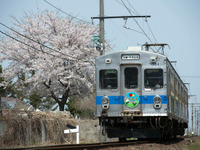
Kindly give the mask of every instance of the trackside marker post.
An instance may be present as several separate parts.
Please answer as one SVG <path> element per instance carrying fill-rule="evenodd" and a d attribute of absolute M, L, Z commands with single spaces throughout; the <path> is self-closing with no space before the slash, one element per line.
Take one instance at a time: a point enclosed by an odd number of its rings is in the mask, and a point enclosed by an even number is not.
<path fill-rule="evenodd" d="M 73 129 L 64 130 L 64 134 L 72 133 L 76 133 L 76 140 L 77 142 L 75 143 L 79 144 L 79 125 L 77 125 L 75 129 L 73 126 Z M 68 125 L 67 127 L 69 127 Z"/>

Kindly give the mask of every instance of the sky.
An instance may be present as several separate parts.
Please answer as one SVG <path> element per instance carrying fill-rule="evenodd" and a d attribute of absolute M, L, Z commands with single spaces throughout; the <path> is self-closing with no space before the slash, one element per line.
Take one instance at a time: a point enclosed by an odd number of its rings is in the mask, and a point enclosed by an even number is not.
<path fill-rule="evenodd" d="M 149 25 L 156 39 L 154 39 L 144 19 L 136 19 L 140 25 L 152 42 L 165 43 L 169 44 L 170 48 L 171 49 L 165 48 L 165 55 L 172 61 L 177 61 L 177 63 L 173 65 L 185 83 L 190 83 L 188 88 L 190 95 L 197 95 L 190 98 L 189 103 L 196 102 L 200 103 L 200 68 L 199 64 L 200 54 L 200 16 L 199 18 L 200 10 L 200 0 L 128 0 L 123 0 L 129 9 L 133 10 L 135 9 L 141 15 L 149 15 L 152 17 L 147 19 Z M 122 19 L 111 19 L 109 20 L 105 20 L 105 38 L 110 42 L 113 47 L 113 50 L 122 50 L 127 49 L 128 46 L 140 46 L 146 42 L 150 43 L 147 37 L 143 34 L 133 31 L 134 30 L 141 31 L 136 22 L 132 19 L 128 19 L 126 25 L 130 30 L 123 28 L 125 21 Z M 38 9 L 42 10 L 50 10 L 54 12 L 59 12 L 59 16 L 68 17 L 68 15 L 59 11 L 43 0 L 0 0 L 0 21 L 8 26 L 13 27 L 13 23 L 12 16 L 19 18 L 23 18 L 25 12 L 30 13 L 34 13 L 38 11 Z M 65 12 L 85 21 L 92 22 L 91 17 L 99 16 L 99 0 L 45 0 L 47 1 Z M 121 5 L 121 0 L 104 0 L 104 6 L 105 16 L 119 16 L 130 15 L 126 8 Z M 0 30 L 5 31 L 9 31 L 5 28 L 0 25 Z M 99 21 L 93 19 L 94 25 L 98 25 Z"/>

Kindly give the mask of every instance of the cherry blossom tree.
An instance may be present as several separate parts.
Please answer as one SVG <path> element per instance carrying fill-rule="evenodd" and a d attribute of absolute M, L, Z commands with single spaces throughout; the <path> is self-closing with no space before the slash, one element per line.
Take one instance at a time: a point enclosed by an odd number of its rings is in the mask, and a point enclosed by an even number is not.
<path fill-rule="evenodd" d="M 82 22 L 74 22 L 72 18 L 68 18 L 68 19 L 60 17 L 56 14 L 49 11 L 42 12 L 39 12 L 35 14 L 29 14 L 25 13 L 25 16 L 21 19 L 14 18 L 14 28 L 16 28 L 9 33 L 10 37 L 5 37 L 0 40 L 0 62 L 7 61 L 9 64 L 0 76 L 4 78 L 3 86 L 7 87 L 11 81 L 15 83 L 15 87 L 22 91 L 26 95 L 31 95 L 31 93 L 37 91 L 41 96 L 54 98 L 53 99 L 58 103 L 60 111 L 64 111 L 64 107 L 69 96 L 78 95 L 84 97 L 85 94 L 93 90 L 94 76 L 94 60 L 100 53 L 92 47 L 92 36 L 97 33 L 97 27 L 92 26 Z M 20 73 L 24 75 L 23 81 L 18 79 Z"/>

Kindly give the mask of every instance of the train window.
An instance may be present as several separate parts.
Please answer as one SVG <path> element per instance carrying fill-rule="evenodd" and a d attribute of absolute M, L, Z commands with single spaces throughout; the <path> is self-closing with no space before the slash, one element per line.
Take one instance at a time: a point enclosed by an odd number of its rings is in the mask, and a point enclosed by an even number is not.
<path fill-rule="evenodd" d="M 101 89 L 116 89 L 117 87 L 117 70 L 111 69 L 113 70 L 100 70 L 100 79 L 99 84 Z"/>
<path fill-rule="evenodd" d="M 152 89 L 162 88 L 163 86 L 163 70 L 161 69 L 146 69 L 144 72 L 145 88 L 154 88 Z"/>
<path fill-rule="evenodd" d="M 138 69 L 135 67 L 128 67 L 127 69 L 126 67 L 124 71 L 125 75 L 125 87 L 129 89 L 137 88 L 138 86 Z"/>

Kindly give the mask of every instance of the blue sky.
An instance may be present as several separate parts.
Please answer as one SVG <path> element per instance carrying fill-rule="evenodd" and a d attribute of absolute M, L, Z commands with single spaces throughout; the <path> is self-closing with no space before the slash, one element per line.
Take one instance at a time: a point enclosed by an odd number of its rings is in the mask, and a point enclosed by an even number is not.
<path fill-rule="evenodd" d="M 151 15 L 151 17 L 147 20 L 158 42 L 163 43 L 168 43 L 171 49 L 166 48 L 165 52 L 169 59 L 177 62 L 175 67 L 184 82 L 190 82 L 189 93 L 197 96 L 190 99 L 191 102 L 200 101 L 200 68 L 199 64 L 200 54 L 200 16 L 199 18 L 200 10 L 200 0 L 129 0 L 132 6 L 138 11 L 140 15 Z M 114 50 L 118 50 L 125 49 L 130 46 L 142 45 L 149 40 L 142 34 L 123 28 L 124 23 L 123 19 L 105 20 L 105 38 L 110 41 L 114 48 Z M 55 12 L 58 11 L 43 0 L 0 0 L 0 22 L 12 27 L 12 19 L 9 17 L 14 16 L 21 19 L 24 15 L 24 12 L 36 12 L 38 7 L 41 10 L 51 10 Z M 47 0 L 47 1 L 66 12 L 79 18 L 87 21 L 91 21 L 90 17 L 99 16 L 99 0 Z M 105 15 L 109 16 L 114 15 L 130 15 L 126 9 L 118 3 L 122 0 L 105 0 Z M 147 25 L 143 19 L 137 19 L 141 26 L 154 43 L 155 42 Z M 140 31 L 137 25 L 132 19 L 128 19 L 127 26 L 132 29 Z M 7 30 L 0 25 L 0 30 L 5 31 Z M 60 12 L 59 14 L 64 17 L 68 16 Z M 98 21 L 94 19 L 94 24 L 97 25 Z M 123 1 L 128 4 L 126 0 Z M 130 9 L 133 9 L 129 6 Z"/>

